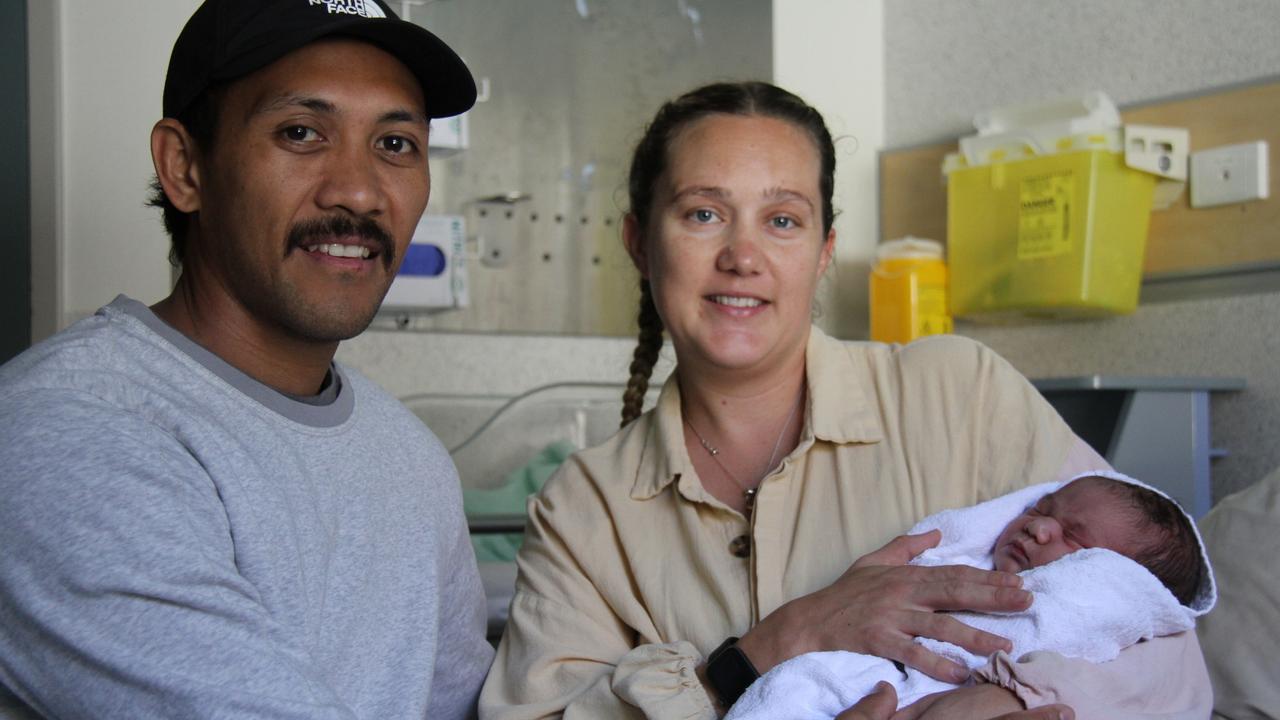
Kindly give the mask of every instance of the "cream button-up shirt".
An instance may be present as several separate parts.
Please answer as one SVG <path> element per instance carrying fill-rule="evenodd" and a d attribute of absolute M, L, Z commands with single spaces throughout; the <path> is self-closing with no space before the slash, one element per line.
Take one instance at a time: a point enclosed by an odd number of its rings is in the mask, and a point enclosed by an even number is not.
<path fill-rule="evenodd" d="M 784 603 L 829 585 L 858 558 L 884 544 L 928 514 L 985 500 L 1030 484 L 1059 478 L 1077 438 L 1035 389 L 1002 359 L 978 343 L 956 337 L 929 338 L 904 346 L 838 342 L 813 328 L 807 349 L 808 393 L 800 444 L 760 486 L 751 522 L 705 491 L 684 444 L 678 383 L 672 375 L 654 408 L 602 445 L 573 455 L 529 503 L 529 521 L 509 623 L 480 700 L 481 718 L 715 718 L 716 713 L 694 670 L 727 636 L 738 636 Z M 1206 717 L 1210 701 L 1206 672 L 1193 635 L 1184 634 L 1134 646 L 1103 667 L 1052 655 L 1020 663 L 998 655 L 981 674 L 1033 704 L 1055 701 L 1074 703 L 1082 720 L 1096 707 L 1103 717 Z M 1118 687 L 1146 709 L 1114 705 L 1094 690 Z"/>

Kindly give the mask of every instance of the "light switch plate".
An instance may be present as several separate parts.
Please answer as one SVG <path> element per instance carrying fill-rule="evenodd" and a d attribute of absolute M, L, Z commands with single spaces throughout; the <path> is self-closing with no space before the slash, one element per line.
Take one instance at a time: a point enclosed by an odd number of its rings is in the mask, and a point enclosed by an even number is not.
<path fill-rule="evenodd" d="M 1268 198 L 1268 144 L 1264 141 L 1257 141 L 1191 153 L 1190 161 L 1191 207 L 1197 208 L 1244 202 Z"/>

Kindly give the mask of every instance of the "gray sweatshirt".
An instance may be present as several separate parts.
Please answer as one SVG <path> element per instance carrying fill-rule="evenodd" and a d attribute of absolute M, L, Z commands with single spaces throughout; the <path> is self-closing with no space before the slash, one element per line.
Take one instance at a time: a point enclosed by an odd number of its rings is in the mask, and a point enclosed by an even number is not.
<path fill-rule="evenodd" d="M 164 324 L 144 306 L 122 296 L 93 316 L 40 343 L 0 369 L 0 717 L 125 718 L 455 718 L 470 714 L 493 652 L 484 639 L 484 597 L 462 513 L 457 473 L 439 441 L 404 407 L 357 372 L 333 365 L 328 392 L 311 399 L 289 398 L 248 377 Z"/>

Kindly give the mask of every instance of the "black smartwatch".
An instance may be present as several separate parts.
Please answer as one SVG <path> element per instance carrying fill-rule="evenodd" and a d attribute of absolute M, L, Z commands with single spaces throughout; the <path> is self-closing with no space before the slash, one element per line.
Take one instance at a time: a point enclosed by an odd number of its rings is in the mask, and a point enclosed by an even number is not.
<path fill-rule="evenodd" d="M 747 657 L 737 645 L 739 637 L 730 637 L 709 655 L 705 668 L 705 673 L 708 681 L 726 709 L 731 707 L 747 689 L 760 675 Z"/>

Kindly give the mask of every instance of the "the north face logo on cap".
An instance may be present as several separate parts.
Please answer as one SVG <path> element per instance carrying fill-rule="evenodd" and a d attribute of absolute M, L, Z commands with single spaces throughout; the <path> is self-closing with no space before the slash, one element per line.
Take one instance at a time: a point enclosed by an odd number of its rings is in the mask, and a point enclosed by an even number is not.
<path fill-rule="evenodd" d="M 307 0 L 310 6 L 325 6 L 330 14 L 339 14 L 354 15 L 367 18 L 386 18 L 386 13 L 372 0 Z"/>

